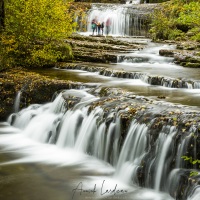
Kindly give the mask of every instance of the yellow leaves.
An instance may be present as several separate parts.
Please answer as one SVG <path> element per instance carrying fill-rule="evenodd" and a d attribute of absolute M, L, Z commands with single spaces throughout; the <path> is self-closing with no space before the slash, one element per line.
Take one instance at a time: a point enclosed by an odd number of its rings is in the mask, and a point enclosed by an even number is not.
<path fill-rule="evenodd" d="M 12 36 L 1 34 L 1 43 L 5 45 L 11 45 L 15 43 L 16 43 L 15 37 L 13 36 Z"/>
<path fill-rule="evenodd" d="M 69 9 L 69 5 L 67 5 L 61 0 L 11 0 L 6 3 L 6 30 L 1 38 L 0 62 L 7 66 L 17 65 L 16 64 L 20 65 L 31 66 L 29 65 L 39 66 L 55 62 L 58 58 L 70 56 L 70 51 L 64 51 L 65 55 L 60 51 L 55 48 L 56 46 L 55 41 L 59 42 L 71 34 L 73 30 L 74 26 L 72 15 Z M 49 43 L 50 45 L 46 44 Z"/>
<path fill-rule="evenodd" d="M 7 25 L 5 25 L 13 31 L 18 37 L 23 34 L 24 38 L 29 37 L 30 39 L 34 37 L 39 37 L 40 39 L 47 38 L 62 38 L 72 33 L 72 27 L 71 23 L 73 19 L 69 15 L 66 11 L 66 6 L 62 0 L 35 0 L 37 1 L 31 0 L 23 1 L 23 5 L 18 2 L 21 0 L 16 0 L 14 6 L 12 0 L 11 0 L 10 5 L 8 2 L 7 7 L 13 15 L 8 16 Z M 14 31 L 13 29 L 13 21 L 14 23 Z M 60 29 L 61 31 L 62 34 L 60 34 Z"/>

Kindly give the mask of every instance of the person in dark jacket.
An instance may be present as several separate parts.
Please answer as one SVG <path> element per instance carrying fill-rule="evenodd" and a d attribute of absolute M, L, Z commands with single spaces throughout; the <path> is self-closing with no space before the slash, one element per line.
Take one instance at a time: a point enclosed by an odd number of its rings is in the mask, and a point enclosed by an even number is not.
<path fill-rule="evenodd" d="M 104 30 L 104 22 L 101 23 L 101 28 L 102 34 L 103 36 Z"/>

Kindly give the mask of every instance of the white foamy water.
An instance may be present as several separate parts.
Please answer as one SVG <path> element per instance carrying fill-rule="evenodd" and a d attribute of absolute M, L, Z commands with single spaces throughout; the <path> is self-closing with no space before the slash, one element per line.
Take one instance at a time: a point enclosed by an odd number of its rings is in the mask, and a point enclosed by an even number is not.
<path fill-rule="evenodd" d="M 99 99 L 83 90 L 66 90 L 59 94 L 52 103 L 41 105 L 33 105 L 10 117 L 10 122 L 14 124 L 16 128 L 12 128 L 6 123 L 0 124 L 0 143 L 1 153 L 11 153 L 17 155 L 18 158 L 1 163 L 2 166 L 23 163 L 43 163 L 47 165 L 54 165 L 58 167 L 70 167 L 74 168 L 73 173 L 77 176 L 75 182 L 71 183 L 72 187 L 76 187 L 77 182 L 82 182 L 87 189 L 96 184 L 96 190 L 95 197 L 102 199 L 107 198 L 112 198 L 115 193 L 109 190 L 119 188 L 121 192 L 118 194 L 132 199 L 151 200 L 168 200 L 173 199 L 167 194 L 160 192 L 164 185 L 165 192 L 170 189 L 169 183 L 173 178 L 166 179 L 170 173 L 168 170 L 170 166 L 170 152 L 173 145 L 173 138 L 176 133 L 175 127 L 169 125 L 165 126 L 157 133 L 158 137 L 155 142 L 155 147 L 153 157 L 146 163 L 145 178 L 144 183 L 146 187 L 154 187 L 158 191 L 147 189 L 139 189 L 138 173 L 141 169 L 144 157 L 148 154 L 149 148 L 154 148 L 149 146 L 149 137 L 148 133 L 150 129 L 147 125 L 138 123 L 136 119 L 131 123 L 121 148 L 120 147 L 122 129 L 120 116 L 121 111 L 116 108 L 108 112 L 103 106 L 97 106 L 90 110 L 91 103 Z M 68 100 L 76 99 L 77 103 L 72 109 L 67 110 L 65 106 Z M 185 150 L 180 146 L 178 152 L 181 157 Z M 102 187 L 106 190 L 102 196 Z M 179 180 L 179 174 L 175 171 L 178 177 L 175 180 Z M 151 173 L 152 169 L 154 173 L 153 179 Z M 181 161 L 177 160 L 178 167 Z M 80 174 L 85 174 L 84 179 Z M 28 120 L 24 118 L 29 115 Z M 34 116 L 29 114 L 34 112 Z M 75 194 L 76 196 L 79 190 Z"/>

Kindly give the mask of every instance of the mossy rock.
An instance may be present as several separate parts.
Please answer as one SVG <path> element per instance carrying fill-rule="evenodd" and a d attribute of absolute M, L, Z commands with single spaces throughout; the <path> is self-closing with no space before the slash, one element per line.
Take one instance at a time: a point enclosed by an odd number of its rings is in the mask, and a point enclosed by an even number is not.
<path fill-rule="evenodd" d="M 189 62 L 185 64 L 184 67 L 195 68 L 200 68 L 200 63 L 191 63 Z"/>
<path fill-rule="evenodd" d="M 174 54 L 173 50 L 172 50 L 163 49 L 159 50 L 159 55 L 169 57 L 173 57 L 174 55 Z"/>

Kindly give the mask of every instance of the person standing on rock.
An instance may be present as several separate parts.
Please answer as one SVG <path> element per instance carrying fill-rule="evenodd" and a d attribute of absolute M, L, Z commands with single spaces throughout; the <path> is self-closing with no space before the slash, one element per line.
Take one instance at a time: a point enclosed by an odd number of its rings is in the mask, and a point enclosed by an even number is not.
<path fill-rule="evenodd" d="M 93 19 L 91 25 L 93 34 L 92 34 L 93 36 L 96 29 L 97 31 L 97 24 L 95 19 Z"/>
<path fill-rule="evenodd" d="M 103 36 L 104 28 L 104 22 L 101 23 L 101 28 L 102 34 Z"/>
<path fill-rule="evenodd" d="M 98 31 L 98 35 L 100 35 L 101 25 L 100 20 L 97 24 Z"/>
<path fill-rule="evenodd" d="M 111 21 L 109 17 L 106 22 L 106 34 L 108 35 L 110 31 L 111 27 L 110 29 L 111 25 Z"/>

